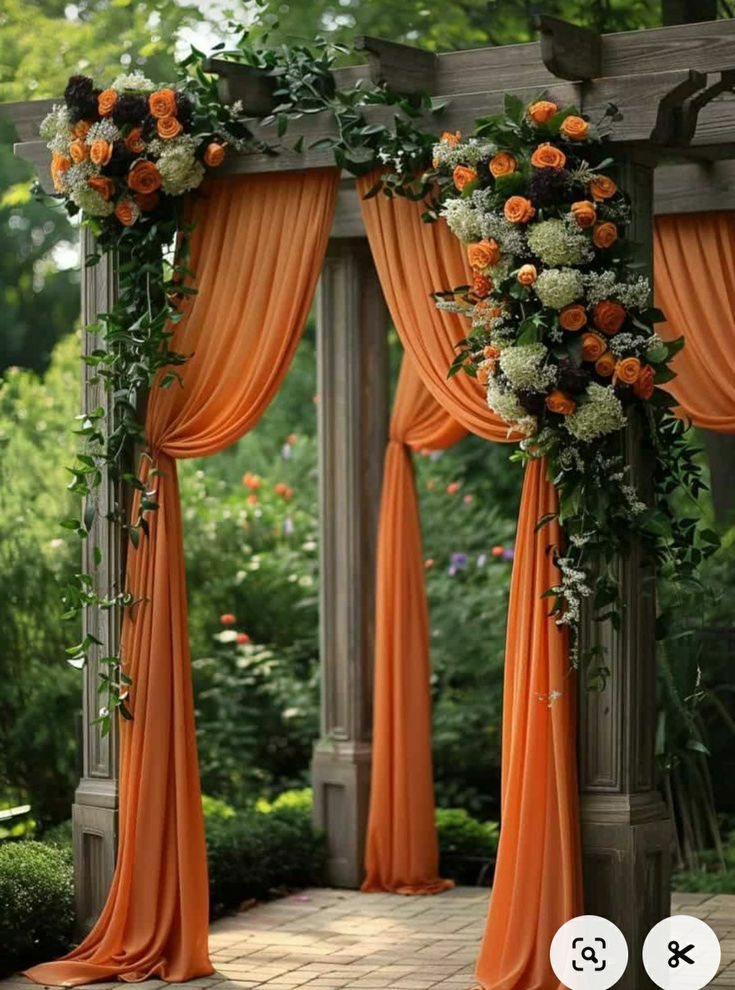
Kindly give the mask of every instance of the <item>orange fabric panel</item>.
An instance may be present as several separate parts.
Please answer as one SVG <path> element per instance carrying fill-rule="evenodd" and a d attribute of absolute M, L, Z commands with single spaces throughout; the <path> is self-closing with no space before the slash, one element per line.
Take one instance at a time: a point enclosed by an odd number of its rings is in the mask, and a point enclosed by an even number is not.
<path fill-rule="evenodd" d="M 536 461 L 527 467 L 519 520 L 506 643 L 502 767 L 502 833 L 485 936 L 477 967 L 477 976 L 485 990 L 559 990 L 549 964 L 550 941 L 557 928 L 582 911 L 575 726 L 576 697 L 565 638 L 550 617 L 542 592 L 558 581 L 558 574 L 546 552 L 550 539 L 558 541 L 558 531 L 548 527 L 535 534 L 536 521 L 555 504 L 555 490 L 546 476 L 545 462 Z M 449 379 L 446 373 L 455 353 L 454 344 L 467 335 L 467 322 L 459 315 L 437 311 L 430 293 L 468 283 L 462 246 L 442 221 L 428 226 L 421 221 L 422 206 L 405 199 L 379 196 L 361 202 L 364 222 L 387 303 L 406 351 L 412 356 L 424 384 L 451 416 L 472 432 L 491 440 L 508 440 L 507 426 L 487 408 L 483 391 L 477 382 L 462 373 Z M 375 175 L 357 181 L 358 194 L 362 197 L 374 182 Z M 550 707 L 547 700 L 550 691 L 563 692 Z"/>
<path fill-rule="evenodd" d="M 454 885 L 439 878 L 431 741 L 431 716 L 429 623 L 418 499 L 410 448 L 442 449 L 453 445 L 467 433 L 425 389 L 409 355 L 404 355 L 397 387 L 384 466 L 377 549 L 375 661 L 371 790 L 363 891 L 387 890 L 405 894 L 434 894 Z"/>
<path fill-rule="evenodd" d="M 91 934 L 66 959 L 34 967 L 26 974 L 38 983 L 72 985 L 114 979 L 137 981 L 157 977 L 177 983 L 213 972 L 208 953 L 208 882 L 190 670 L 182 527 L 175 458 L 203 456 L 222 450 L 254 426 L 266 408 L 286 372 L 306 319 L 327 244 L 335 198 L 338 172 L 331 170 L 231 178 L 212 182 L 194 204 L 195 231 L 191 257 L 199 291 L 185 319 L 175 326 L 174 349 L 194 355 L 183 369 L 184 387 L 152 388 L 146 427 L 158 475 L 144 467 L 145 482 L 156 491 L 160 508 L 149 515 L 150 536 L 129 552 L 127 584 L 143 601 L 125 615 L 121 653 L 134 682 L 131 692 L 132 722 L 121 721 L 120 834 L 117 868 L 106 906 Z"/>
<path fill-rule="evenodd" d="M 685 347 L 675 357 L 671 366 L 678 376 L 669 387 L 681 404 L 682 410 L 697 426 L 723 433 L 735 433 L 735 267 L 735 212 L 709 213 L 663 216 L 656 219 L 654 238 L 654 279 L 656 299 L 669 322 L 657 328 L 663 337 L 670 339 L 683 335 L 686 339 Z"/>

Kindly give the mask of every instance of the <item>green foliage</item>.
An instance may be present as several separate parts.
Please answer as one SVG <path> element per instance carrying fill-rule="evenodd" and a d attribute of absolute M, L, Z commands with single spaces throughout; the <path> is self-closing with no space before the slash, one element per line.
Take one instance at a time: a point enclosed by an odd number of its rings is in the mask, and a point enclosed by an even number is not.
<path fill-rule="evenodd" d="M 461 884 L 480 884 L 489 883 L 491 879 L 491 870 L 496 856 L 499 836 L 499 826 L 497 822 L 489 821 L 480 821 L 470 816 L 465 808 L 439 808 L 436 812 L 436 821 L 440 853 L 440 874 Z"/>
<path fill-rule="evenodd" d="M 22 967 L 65 952 L 71 948 L 74 921 L 73 874 L 70 856 L 65 852 L 37 842 L 17 842 L 0 845 L 0 945 L 2 949 L 0 960 L 0 976 L 6 976 Z"/>

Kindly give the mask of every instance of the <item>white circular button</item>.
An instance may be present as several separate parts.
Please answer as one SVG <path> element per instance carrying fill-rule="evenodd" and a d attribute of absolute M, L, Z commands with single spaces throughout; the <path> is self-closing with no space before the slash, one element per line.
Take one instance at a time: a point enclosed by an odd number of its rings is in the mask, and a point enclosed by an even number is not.
<path fill-rule="evenodd" d="M 607 919 L 593 915 L 583 915 L 570 920 L 560 927 L 551 942 L 550 959 L 553 970 L 560 983 L 571 990 L 609 990 L 622 976 L 628 963 L 628 949 L 626 941 L 620 929 Z"/>
<path fill-rule="evenodd" d="M 664 990 L 700 990 L 708 985 L 716 974 L 720 964 L 721 952 L 718 938 L 710 926 L 700 919 L 685 915 L 675 915 L 659 922 L 647 935 L 643 948 L 643 961 L 646 971 L 653 982 Z"/>

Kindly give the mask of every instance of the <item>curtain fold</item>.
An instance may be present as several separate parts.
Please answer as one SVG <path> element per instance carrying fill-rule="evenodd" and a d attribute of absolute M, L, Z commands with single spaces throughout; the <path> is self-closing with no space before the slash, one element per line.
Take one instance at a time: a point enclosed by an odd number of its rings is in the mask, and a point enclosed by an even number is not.
<path fill-rule="evenodd" d="M 538 596 L 558 578 L 546 553 L 547 545 L 559 539 L 558 529 L 545 527 L 540 535 L 535 533 L 536 520 L 555 503 L 555 491 L 547 478 L 544 461 L 529 463 L 524 483 L 510 601 L 504 676 L 501 839 L 485 935 L 477 966 L 477 976 L 485 990 L 557 990 L 560 986 L 549 964 L 550 940 L 557 927 L 582 912 L 581 875 L 575 733 L 576 688 L 569 671 L 567 644 Z M 464 374 L 446 378 L 458 341 L 466 336 L 466 323 L 459 315 L 437 311 L 430 293 L 468 283 L 468 275 L 461 245 L 443 222 L 427 225 L 421 220 L 422 206 L 403 198 L 363 197 L 375 180 L 374 174 L 357 181 L 363 218 L 383 291 L 399 335 L 427 389 L 454 419 L 470 431 L 491 440 L 509 440 L 506 424 L 487 408 L 481 386 Z"/>
<path fill-rule="evenodd" d="M 682 410 L 697 426 L 722 433 L 735 434 L 735 263 L 735 212 L 724 212 L 663 216 L 656 219 L 654 235 L 654 266 L 656 298 L 668 321 L 658 330 L 667 340 L 683 335 L 686 339 L 685 347 L 674 358 L 672 366 L 678 377 L 670 386 L 679 402 Z"/>
<path fill-rule="evenodd" d="M 121 723 L 120 834 L 117 867 L 108 900 L 97 924 L 81 945 L 63 960 L 34 967 L 26 974 L 38 983 L 71 985 L 115 979 L 135 981 L 156 977 L 177 983 L 213 972 L 208 953 L 208 885 L 190 670 L 182 526 L 175 459 L 208 455 L 224 449 L 258 423 L 286 373 L 307 316 L 328 239 L 337 188 L 338 171 L 326 170 L 251 176 L 212 181 L 194 204 L 192 263 L 199 291 L 174 333 L 173 347 L 193 357 L 181 368 L 183 387 L 152 388 L 145 427 L 153 456 L 142 475 L 160 507 L 149 515 L 150 536 L 129 552 L 127 586 L 143 600 L 124 619 L 121 654 L 132 680 L 131 701 L 134 721 Z"/>
<path fill-rule="evenodd" d="M 376 613 L 373 734 L 370 805 L 366 850 L 364 891 L 388 890 L 403 894 L 435 894 L 454 885 L 439 878 L 431 741 L 431 718 L 429 626 L 419 509 L 411 449 L 444 449 L 459 441 L 467 432 L 429 394 L 408 355 L 404 355 L 396 392 L 385 459 L 378 534 L 376 581 Z"/>

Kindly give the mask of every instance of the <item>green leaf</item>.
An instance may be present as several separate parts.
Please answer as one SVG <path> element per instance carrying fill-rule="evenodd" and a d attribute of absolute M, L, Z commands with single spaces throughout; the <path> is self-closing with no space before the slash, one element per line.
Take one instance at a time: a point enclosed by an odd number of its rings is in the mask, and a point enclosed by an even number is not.
<path fill-rule="evenodd" d="M 525 113 L 526 105 L 517 95 L 510 93 L 506 93 L 504 97 L 504 111 L 506 116 L 516 123 L 520 123 Z"/>

